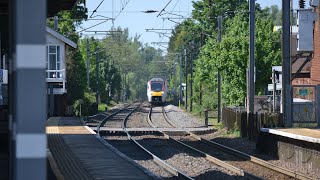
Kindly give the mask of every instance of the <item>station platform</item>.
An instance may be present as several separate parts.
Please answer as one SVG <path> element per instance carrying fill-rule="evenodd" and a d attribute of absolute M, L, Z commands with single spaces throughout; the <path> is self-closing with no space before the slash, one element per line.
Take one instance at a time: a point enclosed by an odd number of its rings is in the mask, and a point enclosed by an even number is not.
<path fill-rule="evenodd" d="M 48 157 L 50 166 L 57 179 L 134 179 L 157 179 L 159 178 L 114 148 L 97 135 L 89 128 L 83 125 L 81 120 L 77 118 L 55 117 L 48 120 L 46 129 L 48 142 Z"/>
<path fill-rule="evenodd" d="M 308 169 L 312 169 L 320 172 L 320 128 L 261 128 L 260 133 L 258 137 L 256 147 L 257 153 L 260 153 L 270 155 L 276 159 L 287 161 Z"/>

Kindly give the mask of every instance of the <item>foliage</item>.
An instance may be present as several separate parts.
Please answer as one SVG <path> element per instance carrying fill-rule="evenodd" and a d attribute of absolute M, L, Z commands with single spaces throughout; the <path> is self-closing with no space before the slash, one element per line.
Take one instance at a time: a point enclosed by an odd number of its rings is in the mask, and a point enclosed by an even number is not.
<path fill-rule="evenodd" d="M 170 39 L 168 51 L 172 53 L 178 52 L 180 55 L 183 49 L 187 49 L 188 68 L 188 73 L 190 74 L 190 59 L 194 60 L 194 70 L 193 87 L 194 91 L 193 102 L 196 107 L 193 109 L 202 109 L 206 108 L 213 109 L 217 109 L 217 74 L 219 69 L 222 79 L 222 95 L 223 103 L 227 105 L 241 105 L 246 95 L 246 72 L 249 56 L 249 36 L 248 3 L 244 0 L 202 0 L 193 2 L 194 9 L 191 18 L 176 26 Z M 256 93 L 263 94 L 270 77 L 272 65 L 279 65 L 281 58 L 281 51 L 280 36 L 279 32 L 273 32 L 274 22 L 279 23 L 279 18 L 281 14 L 277 6 L 273 6 L 269 8 L 262 9 L 259 4 L 256 4 L 255 60 L 256 72 Z M 217 16 L 223 16 L 222 39 L 221 44 L 217 40 Z M 184 61 L 181 62 L 182 72 L 186 69 Z M 189 78 L 189 82 L 193 81 Z M 185 54 L 182 54 L 183 59 Z"/>
<path fill-rule="evenodd" d="M 120 101 L 118 100 L 139 99 L 146 97 L 146 82 L 162 67 L 156 66 L 154 62 L 163 60 L 162 52 L 146 44 L 144 46 L 139 40 L 139 36 L 129 37 L 129 30 L 118 27 L 110 29 L 116 33 L 106 36 L 101 40 L 97 40 L 93 38 L 84 38 L 80 40 L 79 46 L 83 59 L 86 59 L 87 53 L 87 40 L 90 48 L 89 50 L 90 68 L 90 80 L 89 87 L 92 91 L 96 91 L 96 58 L 98 58 L 98 89 L 100 102 L 109 104 L 110 100 Z"/>
<path fill-rule="evenodd" d="M 96 106 L 95 101 L 95 94 L 90 92 L 85 92 L 81 100 L 79 100 L 81 99 L 76 100 L 73 105 L 74 112 L 76 116 L 80 116 L 80 104 L 81 106 L 81 115 L 84 116 L 92 115 L 95 111 L 94 106 Z M 83 103 L 81 103 L 79 102 L 82 100 Z"/>
<path fill-rule="evenodd" d="M 86 89 L 85 78 L 85 64 L 80 53 L 79 49 L 74 49 L 70 47 L 66 47 L 66 59 L 67 91 L 68 89 L 67 98 L 67 102 L 69 105 L 74 103 L 78 99 L 82 98 Z M 84 3 L 84 0 L 79 0 L 75 7 L 74 7 L 72 11 L 62 11 L 57 14 L 59 20 L 58 23 L 58 32 L 77 43 L 80 37 L 75 29 L 81 25 L 81 21 L 87 17 L 86 10 Z M 47 25 L 53 29 L 54 24 L 53 19 L 49 19 Z"/>
<path fill-rule="evenodd" d="M 208 43 L 201 49 L 201 54 L 199 58 L 196 62 L 196 74 L 197 78 L 194 80 L 200 82 L 209 79 L 213 82 L 216 82 L 216 75 L 218 70 L 220 70 L 222 78 L 222 91 L 224 103 L 231 105 L 239 105 L 243 103 L 244 98 L 246 95 L 246 71 L 249 53 L 248 30 L 249 25 L 247 17 L 241 15 L 237 15 L 232 19 L 228 20 L 226 23 L 226 29 L 223 35 L 222 42 L 218 43 L 215 39 L 209 39 Z M 279 33 L 273 32 L 273 23 L 271 18 L 263 16 L 265 14 L 257 14 L 256 27 L 255 52 L 256 78 L 256 92 L 263 92 L 266 85 L 268 83 L 271 72 L 271 66 L 280 63 L 281 57 L 279 37 Z M 211 86 L 216 86 L 216 83 L 211 83 Z"/>

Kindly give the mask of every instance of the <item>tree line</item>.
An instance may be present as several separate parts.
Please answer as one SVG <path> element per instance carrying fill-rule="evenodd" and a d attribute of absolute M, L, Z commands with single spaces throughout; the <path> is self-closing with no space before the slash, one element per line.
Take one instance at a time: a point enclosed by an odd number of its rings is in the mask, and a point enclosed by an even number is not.
<path fill-rule="evenodd" d="M 87 18 L 87 13 L 84 7 L 84 0 L 78 2 L 72 11 L 63 11 L 58 14 L 59 24 L 58 32 L 72 40 L 78 44 L 78 49 L 73 49 L 67 46 L 66 57 L 67 83 L 67 104 L 73 106 L 75 114 L 79 115 L 80 103 L 82 103 L 82 115 L 87 115 L 95 113 L 96 101 L 96 92 L 98 92 L 98 104 L 102 103 L 109 104 L 114 101 L 115 102 L 130 100 L 142 99 L 146 98 L 146 84 L 149 79 L 156 74 L 159 69 L 158 63 L 152 63 L 164 61 L 163 53 L 161 49 L 157 49 L 140 41 L 140 36 L 136 34 L 133 38 L 129 36 L 129 29 L 119 27 L 115 28 L 111 28 L 109 34 L 98 38 L 94 36 L 87 36 L 76 31 L 81 27 L 83 21 Z M 54 23 L 52 19 L 48 19 L 48 26 L 52 28 Z M 89 71 L 89 84 L 87 80 L 87 71 Z M 89 68 L 87 65 L 87 56 L 89 60 Z M 98 77 L 96 74 L 97 66 L 98 68 Z M 98 88 L 96 80 L 98 78 Z"/>
<path fill-rule="evenodd" d="M 89 113 L 90 105 L 95 103 L 96 82 L 96 53 L 99 57 L 98 64 L 99 102 L 107 103 L 128 99 L 146 98 L 146 83 L 150 77 L 165 75 L 169 82 L 171 89 L 178 93 L 178 83 L 180 70 L 183 75 L 188 77 L 188 89 L 193 81 L 193 94 L 192 98 L 195 109 L 201 110 L 206 108 L 215 109 L 217 105 L 217 72 L 221 72 L 222 82 L 222 99 L 224 105 L 242 105 L 246 95 L 246 71 L 249 55 L 249 25 L 248 2 L 244 0 L 201 0 L 193 2 L 193 9 L 191 17 L 178 24 L 174 29 L 170 38 L 167 53 L 143 43 L 139 39 L 139 35 L 129 37 L 129 29 L 119 27 L 110 29 L 112 33 L 99 39 L 92 37 L 81 36 L 76 31 L 87 17 L 87 13 L 84 7 L 84 1 L 81 0 L 72 11 L 58 13 L 59 21 L 59 32 L 78 43 L 78 50 L 68 49 L 67 57 L 68 105 L 74 105 L 75 109 L 79 109 L 79 100 L 83 99 L 88 108 L 85 113 Z M 276 6 L 262 8 L 256 3 L 255 65 L 256 69 L 256 77 L 255 88 L 256 94 L 264 94 L 271 74 L 271 67 L 281 63 L 281 51 L 280 32 L 273 31 L 275 25 L 281 24 L 281 10 Z M 218 16 L 222 16 L 222 42 L 217 41 Z M 89 45 L 89 57 L 90 65 L 89 70 L 90 80 L 88 84 L 86 75 L 87 41 Z M 187 60 L 187 68 L 184 60 L 180 64 L 179 57 Z M 53 26 L 53 21 L 48 21 L 48 26 Z M 183 56 L 186 50 L 186 57 Z"/>
<path fill-rule="evenodd" d="M 193 84 L 193 96 L 188 95 L 193 101 L 193 106 L 196 110 L 213 109 L 217 109 L 217 75 L 219 70 L 222 80 L 222 103 L 225 105 L 244 105 L 244 100 L 246 96 L 246 70 L 248 66 L 249 52 L 249 3 L 245 0 L 202 0 L 193 2 L 193 9 L 191 17 L 176 26 L 172 32 L 173 36 L 170 39 L 168 51 L 172 53 L 176 52 L 183 56 L 186 49 L 188 62 L 186 67 L 185 61 L 181 64 L 184 76 L 188 76 L 188 93 L 190 93 L 190 86 L 192 80 Z M 256 4 L 255 43 L 255 65 L 256 73 L 255 90 L 256 94 L 265 94 L 267 90 L 267 84 L 270 83 L 271 67 L 281 63 L 281 50 L 280 33 L 273 30 L 275 25 L 281 25 L 281 12 L 276 5 L 271 7 L 261 8 L 259 4 Z M 217 39 L 218 29 L 218 17 L 222 15 L 222 38 L 220 43 Z M 191 79 L 191 72 L 194 74 Z M 187 68 L 188 74 L 185 73 Z"/>

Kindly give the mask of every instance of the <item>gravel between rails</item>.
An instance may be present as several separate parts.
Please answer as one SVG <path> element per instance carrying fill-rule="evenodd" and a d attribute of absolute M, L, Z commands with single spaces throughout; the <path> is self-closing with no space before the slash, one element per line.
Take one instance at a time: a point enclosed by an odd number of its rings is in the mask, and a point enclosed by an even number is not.
<path fill-rule="evenodd" d="M 161 136 L 149 135 L 145 135 L 143 136 L 138 136 L 134 137 L 140 144 L 160 158 L 162 159 L 172 166 L 185 173 L 189 176 L 198 179 L 247 179 L 247 178 L 239 176 L 229 171 L 214 164 L 207 160 L 198 153 L 194 152 L 189 149 L 177 144 L 170 141 Z"/>
<path fill-rule="evenodd" d="M 255 153 L 255 149 L 256 145 L 255 142 L 250 141 L 243 138 L 238 138 L 231 136 L 226 136 L 227 133 L 224 131 L 217 131 L 217 132 L 210 134 L 199 135 L 203 138 L 229 147 L 240 151 L 245 153 L 256 157 L 269 162 L 275 165 L 303 174 L 307 176 L 312 177 L 319 179 L 320 179 L 320 172 L 302 167 L 290 162 L 287 162 L 283 160 L 276 160 L 272 157 L 267 155 L 261 154 L 257 154 Z"/>
<path fill-rule="evenodd" d="M 270 180 L 273 179 L 295 179 L 288 176 L 277 172 L 273 170 L 271 170 L 260 165 L 243 159 L 222 151 L 216 148 L 214 148 L 205 143 L 195 139 L 189 136 L 170 136 L 173 138 L 182 142 L 186 144 L 202 151 L 229 164 L 260 177 Z"/>
<path fill-rule="evenodd" d="M 320 173 L 313 170 L 302 167 L 293 163 L 280 160 L 275 160 L 271 157 L 266 155 L 258 154 L 255 153 L 255 149 L 256 145 L 255 142 L 250 141 L 244 138 L 239 138 L 231 136 L 233 135 L 228 135 L 226 129 L 221 129 L 223 130 L 218 130 L 214 133 L 200 135 L 201 137 L 221 144 L 238 150 L 247 154 L 260 158 L 269 162 L 273 164 L 308 176 L 320 179 Z M 180 127 L 200 127 L 202 126 L 200 122 L 183 111 L 176 106 L 171 105 L 167 105 L 165 108 L 168 116 L 170 120 Z"/>
<path fill-rule="evenodd" d="M 118 113 L 109 119 L 108 119 L 104 125 L 104 127 L 115 128 L 122 128 L 123 124 L 123 122 L 125 118 L 133 109 L 133 108 L 137 107 L 140 103 L 135 103 L 131 105 Z"/>
<path fill-rule="evenodd" d="M 147 121 L 148 111 L 149 113 L 150 107 L 148 103 L 143 103 L 138 109 L 129 116 L 127 123 L 127 127 L 130 128 L 136 128 L 151 127 Z"/>
<path fill-rule="evenodd" d="M 139 164 L 147 169 L 151 172 L 162 178 L 171 180 L 178 179 L 173 175 L 168 172 L 163 168 L 154 162 L 151 156 L 145 152 L 133 142 L 130 140 L 128 140 L 127 136 L 104 136 L 104 139 L 114 147 L 127 156 L 132 159 Z"/>
<path fill-rule="evenodd" d="M 192 117 L 176 106 L 170 105 L 168 105 L 164 107 L 164 108 L 169 119 L 178 127 L 184 128 L 191 127 L 203 127 L 204 125 L 202 124 L 196 119 Z"/>
<path fill-rule="evenodd" d="M 94 127 L 98 126 L 103 119 L 120 109 L 126 106 L 128 104 L 120 104 L 118 105 L 117 105 L 109 109 L 108 111 L 104 112 L 98 114 L 93 117 L 85 117 L 84 120 L 85 124 L 90 127 Z"/>
<path fill-rule="evenodd" d="M 162 107 L 153 107 L 152 110 L 151 117 L 151 121 L 154 125 L 155 127 L 164 128 L 172 128 L 172 125 L 167 122 L 164 117 L 162 111 Z"/>

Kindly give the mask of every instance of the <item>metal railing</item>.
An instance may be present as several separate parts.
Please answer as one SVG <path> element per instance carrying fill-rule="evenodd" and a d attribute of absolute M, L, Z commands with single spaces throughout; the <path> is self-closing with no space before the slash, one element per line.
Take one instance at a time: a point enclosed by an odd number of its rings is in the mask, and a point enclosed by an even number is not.
<path fill-rule="evenodd" d="M 65 80 L 66 78 L 65 73 L 65 69 L 61 69 L 63 70 L 46 70 L 46 78 L 49 79 L 58 79 Z"/>
<path fill-rule="evenodd" d="M 63 70 L 46 70 L 46 82 L 54 83 L 57 82 L 62 83 L 62 88 L 64 92 L 66 88 L 66 76 L 65 69 L 61 69 Z"/>

